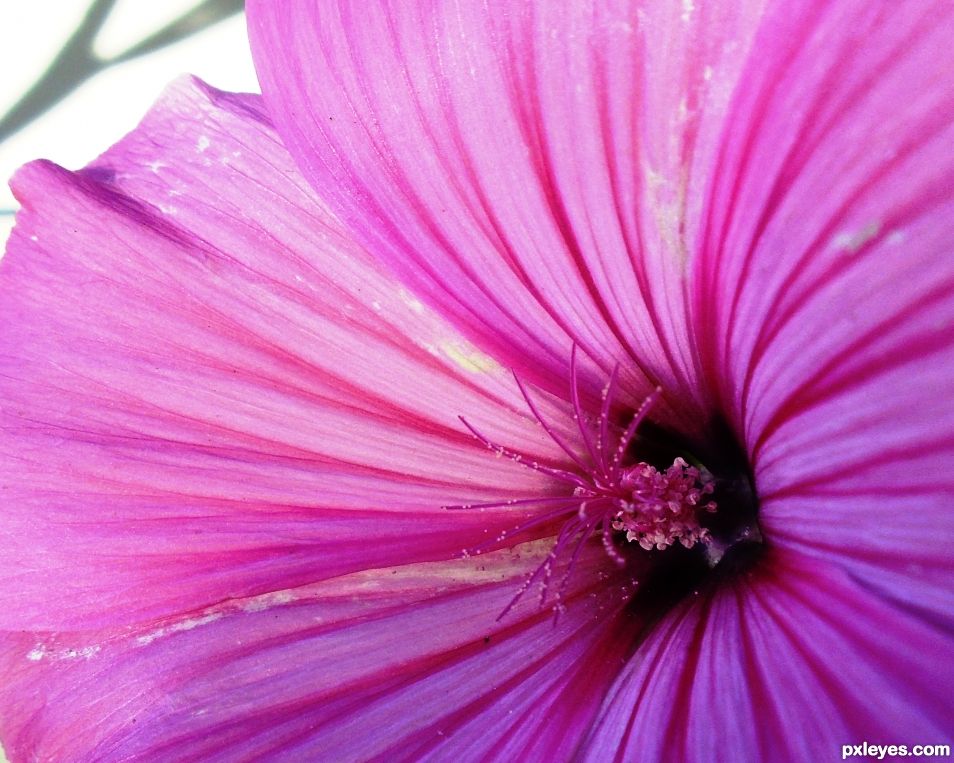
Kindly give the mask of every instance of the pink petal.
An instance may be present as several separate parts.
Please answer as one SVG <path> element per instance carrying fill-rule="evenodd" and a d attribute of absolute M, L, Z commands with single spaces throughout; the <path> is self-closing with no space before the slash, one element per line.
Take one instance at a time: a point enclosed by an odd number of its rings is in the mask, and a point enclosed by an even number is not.
<path fill-rule="evenodd" d="M 138 129 L 90 168 L 75 174 L 45 163 L 30 165 L 16 177 L 15 188 L 24 206 L 4 260 L 0 309 L 6 317 L 2 338 L 0 478 L 5 498 L 4 545 L 0 553 L 0 622 L 5 628 L 44 629 L 104 627 L 188 611 L 228 598 L 265 593 L 368 567 L 451 557 L 520 520 L 514 511 L 449 512 L 443 504 L 546 494 L 553 482 L 508 461 L 491 458 L 456 419 L 463 413 L 503 441 L 545 460 L 560 453 L 531 419 L 510 375 L 405 292 L 344 237 L 301 179 L 264 118 L 258 98 L 226 96 L 185 81 L 172 89 Z"/>
<path fill-rule="evenodd" d="M 647 638 L 608 694 L 585 750 L 587 760 L 762 760 L 795 761 L 836 759 L 843 744 L 932 744 L 949 738 L 949 686 L 954 677 L 954 646 L 947 635 L 918 622 L 902 610 L 883 603 L 835 567 L 792 553 L 776 553 L 749 576 L 679 607 Z"/>
<path fill-rule="evenodd" d="M 563 376 L 572 339 L 607 371 L 621 361 L 626 388 L 638 403 L 651 379 L 683 402 L 689 420 L 702 391 L 689 344 L 681 283 L 697 235 L 691 224 L 701 204 L 728 94 L 750 44 L 758 3 L 681 4 L 667 0 L 637 4 L 576 1 L 552 4 L 497 2 L 301 2 L 250 2 L 250 31 L 263 88 L 283 138 L 306 176 L 362 241 L 430 302 L 493 353 L 536 380 Z"/>
<path fill-rule="evenodd" d="M 954 628 L 953 559 L 948 541 L 954 534 L 954 472 L 950 467 L 954 453 L 954 270 L 951 255 L 954 238 L 954 89 L 951 85 L 954 6 L 915 1 L 894 7 L 860 1 L 780 6 L 766 21 L 755 44 L 762 53 L 745 71 L 728 120 L 739 127 L 726 136 L 697 275 L 694 321 L 702 359 L 730 416 L 738 421 L 755 468 L 764 526 L 773 542 L 838 562 L 867 586 Z"/>
<path fill-rule="evenodd" d="M 506 605 L 528 564 L 538 563 L 547 546 L 538 544 L 473 560 L 413 565 L 362 573 L 250 600 L 238 600 L 136 631 L 8 637 L 2 654 L 3 739 L 13 757 L 76 761 L 163 760 L 410 760 L 494 757 L 498 759 L 562 759 L 581 741 L 628 644 L 632 618 L 624 615 L 617 586 L 592 585 L 605 557 L 599 548 L 582 560 L 569 590 L 570 608 L 558 624 L 530 598 L 499 624 L 492 616 Z"/>

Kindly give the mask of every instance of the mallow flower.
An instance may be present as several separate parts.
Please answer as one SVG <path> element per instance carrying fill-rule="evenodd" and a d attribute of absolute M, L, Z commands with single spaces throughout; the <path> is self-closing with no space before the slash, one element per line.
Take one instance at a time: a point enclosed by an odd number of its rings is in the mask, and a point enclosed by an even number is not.
<path fill-rule="evenodd" d="M 247 8 L 263 96 L 226 94 L 188 78 L 173 85 L 134 132 L 78 173 L 37 161 L 12 181 L 22 206 L 0 270 L 0 483 L 2 492 L 0 737 L 12 761 L 479 761 L 822 760 L 840 757 L 843 744 L 951 744 L 954 388 L 954 4 L 932 0 L 625 1 L 259 0 Z"/>

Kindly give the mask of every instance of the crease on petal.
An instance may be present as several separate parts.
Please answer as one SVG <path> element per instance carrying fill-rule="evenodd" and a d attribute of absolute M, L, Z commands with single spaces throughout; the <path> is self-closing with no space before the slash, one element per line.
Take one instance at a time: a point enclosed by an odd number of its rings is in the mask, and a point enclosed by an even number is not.
<path fill-rule="evenodd" d="M 485 733 L 487 722 L 504 723 L 514 711 L 531 713 L 536 728 L 547 728 L 546 708 L 565 715 L 585 701 L 595 713 L 601 685 L 611 679 L 613 667 L 603 657 L 626 646 L 620 611 L 626 600 L 614 587 L 594 587 L 591 580 L 606 558 L 596 543 L 582 559 L 569 588 L 568 609 L 557 624 L 528 597 L 503 622 L 494 621 L 524 574 L 542 559 L 549 547 L 539 542 L 469 560 L 404 566 L 355 574 L 294 591 L 271 601 L 248 600 L 203 616 L 167 624 L 163 633 L 115 630 L 100 634 L 66 633 L 4 638 L 3 657 L 6 681 L 1 691 L 22 699 L 0 721 L 11 755 L 29 750 L 53 760 L 90 756 L 102 761 L 171 756 L 232 761 L 237 754 L 313 759 L 316 755 L 353 759 L 407 754 L 414 749 L 422 756 L 494 750 L 497 740 Z M 584 694 L 561 693 L 577 659 L 588 665 L 588 682 L 575 681 Z M 516 740 L 514 750 L 554 742 L 540 734 Z M 586 723 L 572 723 L 565 731 L 568 746 L 585 730 Z M 78 726 L 74 721 L 80 708 L 98 720 Z M 59 659 L 60 653 L 77 652 L 73 659 Z M 567 671 L 550 669 L 556 659 Z"/>

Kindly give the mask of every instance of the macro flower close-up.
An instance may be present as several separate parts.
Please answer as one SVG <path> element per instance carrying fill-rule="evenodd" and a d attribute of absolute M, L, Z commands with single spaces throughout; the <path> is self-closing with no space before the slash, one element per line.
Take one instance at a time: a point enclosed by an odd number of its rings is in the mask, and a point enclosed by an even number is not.
<path fill-rule="evenodd" d="M 856 745 L 949 750 L 954 738 L 954 53 L 954 4 L 945 1 L 797 0 L 248 0 L 248 33 L 262 95 L 226 93 L 188 76 L 173 82 L 134 130 L 80 171 L 35 160 L 10 181 L 20 206 L 0 267 L 0 739 L 9 761 L 824 761 L 864 755 Z"/>

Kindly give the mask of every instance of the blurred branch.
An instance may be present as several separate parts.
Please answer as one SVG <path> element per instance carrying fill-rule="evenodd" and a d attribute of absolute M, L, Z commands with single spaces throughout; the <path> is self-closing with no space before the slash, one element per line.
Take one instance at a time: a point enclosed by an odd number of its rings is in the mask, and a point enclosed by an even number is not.
<path fill-rule="evenodd" d="M 110 60 L 110 64 L 118 64 L 155 51 L 186 38 L 244 9 L 244 0 L 206 0 L 199 5 L 120 55 Z"/>
<path fill-rule="evenodd" d="M 104 66 L 92 53 L 92 43 L 115 4 L 115 0 L 96 0 L 90 8 L 82 22 L 41 77 L 0 121 L 0 142 L 44 112 Z"/>
<path fill-rule="evenodd" d="M 110 67 L 159 50 L 188 37 L 243 10 L 244 0 L 205 0 L 175 20 L 117 56 L 106 59 L 97 56 L 94 51 L 95 40 L 113 8 L 117 0 L 95 0 L 80 25 L 37 81 L 0 121 L 0 142 L 28 124 L 61 100 L 92 76 Z"/>

